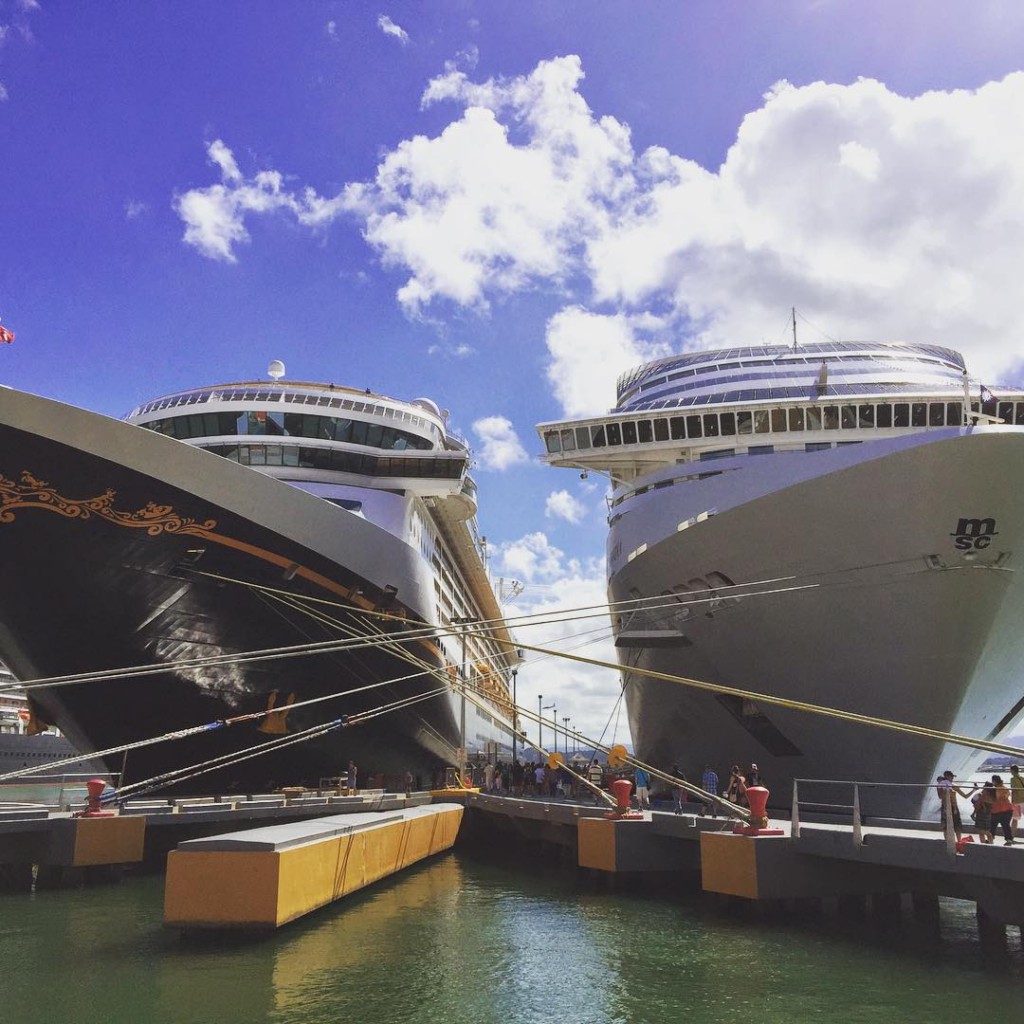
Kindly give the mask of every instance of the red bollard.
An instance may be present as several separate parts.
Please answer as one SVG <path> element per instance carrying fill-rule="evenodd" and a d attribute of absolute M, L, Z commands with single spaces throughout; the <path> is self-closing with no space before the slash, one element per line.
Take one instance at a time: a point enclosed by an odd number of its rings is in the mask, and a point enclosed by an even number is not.
<path fill-rule="evenodd" d="M 630 799 L 632 787 L 632 783 L 626 779 L 617 779 L 610 784 L 616 800 L 616 807 L 605 815 L 606 818 L 643 818 L 642 812 L 632 812 Z"/>
<path fill-rule="evenodd" d="M 761 786 L 746 787 L 745 793 L 751 816 L 748 826 L 737 825 L 734 829 L 734 833 L 749 835 L 784 835 L 784 829 L 767 829 L 768 821 L 766 813 L 766 806 L 770 791 Z"/>
<path fill-rule="evenodd" d="M 103 780 L 96 777 L 87 781 L 86 786 L 88 794 L 87 799 L 87 809 L 76 813 L 72 816 L 79 817 L 98 817 L 115 816 L 113 811 L 105 811 L 101 809 L 101 797 L 108 784 Z"/>

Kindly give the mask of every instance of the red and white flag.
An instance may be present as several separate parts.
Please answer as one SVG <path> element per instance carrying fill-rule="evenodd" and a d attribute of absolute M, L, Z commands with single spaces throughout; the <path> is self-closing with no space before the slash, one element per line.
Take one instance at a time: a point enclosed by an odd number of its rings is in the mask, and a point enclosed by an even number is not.
<path fill-rule="evenodd" d="M 0 342 L 5 343 L 12 343 L 15 339 L 15 334 L 0 324 Z"/>

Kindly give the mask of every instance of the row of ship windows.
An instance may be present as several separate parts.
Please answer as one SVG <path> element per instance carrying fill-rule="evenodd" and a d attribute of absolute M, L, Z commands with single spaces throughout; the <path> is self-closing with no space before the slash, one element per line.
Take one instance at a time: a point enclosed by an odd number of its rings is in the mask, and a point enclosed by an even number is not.
<path fill-rule="evenodd" d="M 226 435 L 287 436 L 347 442 L 385 450 L 431 450 L 435 446 L 431 440 L 407 431 L 366 421 L 296 413 L 286 413 L 250 410 L 241 412 L 204 413 L 154 420 L 142 425 L 147 428 L 179 439 Z"/>
<path fill-rule="evenodd" d="M 427 431 L 440 439 L 440 432 L 436 426 L 424 418 L 404 410 L 371 402 L 361 402 L 331 396 L 327 394 L 309 394 L 251 389 L 206 389 L 152 401 L 132 415 L 143 415 L 155 411 L 211 401 L 281 401 L 293 404 L 317 405 L 367 413 L 377 417 L 399 420 Z"/>
<path fill-rule="evenodd" d="M 895 354 L 888 354 L 871 351 L 844 355 L 823 355 L 824 347 L 804 355 L 793 355 L 744 359 L 697 366 L 645 382 L 641 389 L 681 378 L 723 370 L 756 366 L 771 366 L 805 364 L 819 366 L 823 363 L 838 362 L 855 362 L 872 364 L 882 361 L 905 361 L 909 359 L 916 363 L 937 364 L 953 368 L 962 373 L 962 368 L 945 359 L 920 355 L 919 351 Z M 691 356 L 686 359 L 667 364 L 661 368 L 664 373 L 694 360 Z"/>
<path fill-rule="evenodd" d="M 831 405 L 699 414 L 643 420 L 634 420 L 546 431 L 544 438 L 548 453 L 568 452 L 583 449 L 750 434 L 842 429 L 907 427 L 913 428 L 961 425 L 963 420 L 962 402 L 911 402 L 902 403 Z M 981 410 L 988 415 L 997 416 L 1004 422 L 1024 425 L 1024 402 L 985 402 Z M 976 404 L 971 406 L 974 413 L 979 411 Z"/>
<path fill-rule="evenodd" d="M 317 469 L 381 477 L 407 477 L 459 479 L 465 467 L 465 458 L 383 457 L 343 450 L 280 445 L 238 445 L 216 445 L 202 446 L 208 451 L 244 465 L 255 466 L 279 466 Z"/>

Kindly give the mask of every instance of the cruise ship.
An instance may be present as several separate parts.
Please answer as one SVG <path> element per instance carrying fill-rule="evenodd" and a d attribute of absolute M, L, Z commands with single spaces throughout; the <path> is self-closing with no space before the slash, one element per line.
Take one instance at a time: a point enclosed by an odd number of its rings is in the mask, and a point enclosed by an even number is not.
<path fill-rule="evenodd" d="M 107 765 L 136 783 L 195 765 L 179 786 L 195 792 L 300 784 L 343 775 L 353 760 L 362 780 L 412 776 L 426 787 L 444 766 L 512 750 L 508 680 L 518 657 L 489 577 L 468 447 L 448 428 L 447 414 L 428 398 L 406 401 L 334 384 L 285 381 L 283 364 L 273 362 L 267 380 L 221 384 L 165 395 L 119 420 L 8 388 L 0 388 L 0 657 L 27 689 L 34 722 L 55 723 L 77 749 L 90 753 L 208 724 L 210 728 L 181 740 L 137 747 Z M 82 673 L 91 680 L 62 686 L 58 679 Z M 197 773 L 216 758 L 225 758 L 218 771 Z M 274 751 L 240 760 L 267 742 Z M 321 736 L 303 737 L 331 722 Z"/>
<path fill-rule="evenodd" d="M 801 799 L 850 807 L 853 779 L 867 811 L 913 816 L 935 804 L 929 785 L 945 768 L 966 777 L 984 755 L 950 742 L 875 728 L 736 695 L 709 692 L 635 673 L 650 670 L 985 740 L 996 740 L 1024 714 L 1024 603 L 1019 570 L 1024 536 L 1024 391 L 971 383 L 961 354 L 946 348 L 908 343 L 823 342 L 693 352 L 649 362 L 618 379 L 616 407 L 606 415 L 538 426 L 548 464 L 604 474 L 610 480 L 607 573 L 613 625 L 634 744 L 641 759 L 666 767 L 677 761 L 694 778 L 710 763 L 723 779 L 731 764 L 757 764 L 776 806 L 790 802 L 793 779 L 820 781 L 800 784 Z"/>

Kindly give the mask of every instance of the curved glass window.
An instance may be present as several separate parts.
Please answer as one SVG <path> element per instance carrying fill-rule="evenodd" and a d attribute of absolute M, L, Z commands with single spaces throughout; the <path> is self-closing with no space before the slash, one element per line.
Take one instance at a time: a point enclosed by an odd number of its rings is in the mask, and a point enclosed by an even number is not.
<path fill-rule="evenodd" d="M 257 410 L 248 410 L 240 412 L 199 413 L 151 421 L 141 426 L 180 439 L 229 435 L 270 436 L 286 436 L 341 441 L 387 450 L 431 450 L 435 447 L 431 440 L 408 431 L 365 421 L 300 413 Z"/>
<path fill-rule="evenodd" d="M 205 450 L 245 465 L 254 466 L 293 466 L 373 476 L 459 479 L 466 466 L 465 458 L 440 458 L 428 456 L 386 457 L 337 449 L 301 447 L 273 444 L 207 445 Z"/>

